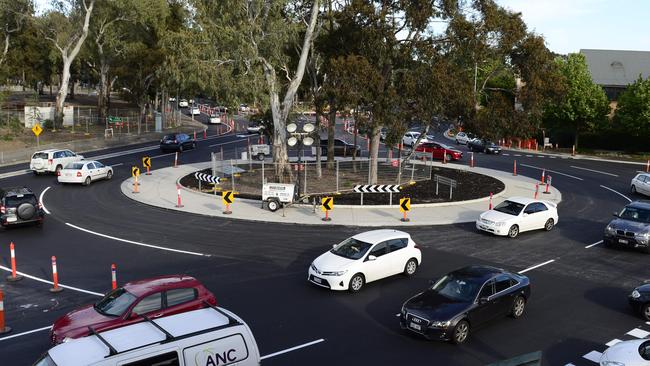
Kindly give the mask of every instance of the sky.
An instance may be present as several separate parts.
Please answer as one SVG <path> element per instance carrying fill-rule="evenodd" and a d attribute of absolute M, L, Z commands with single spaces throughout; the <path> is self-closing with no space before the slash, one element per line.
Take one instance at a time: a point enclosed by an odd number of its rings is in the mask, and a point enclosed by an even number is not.
<path fill-rule="evenodd" d="M 647 18 L 650 14 L 650 0 L 495 0 L 498 4 L 512 11 L 520 12 L 530 31 L 543 35 L 550 50 L 559 54 L 575 53 L 582 49 L 601 49 L 650 51 L 650 22 Z"/>

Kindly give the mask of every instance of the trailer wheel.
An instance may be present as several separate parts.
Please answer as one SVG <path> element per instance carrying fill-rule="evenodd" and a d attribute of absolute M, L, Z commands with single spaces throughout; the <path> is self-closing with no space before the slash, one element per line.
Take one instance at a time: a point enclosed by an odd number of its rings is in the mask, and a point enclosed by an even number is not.
<path fill-rule="evenodd" d="M 265 159 L 265 155 L 262 153 L 261 153 L 257 155 L 257 159 L 260 161 L 263 161 Z"/>
<path fill-rule="evenodd" d="M 280 204 L 278 200 L 272 199 L 267 202 L 268 207 L 271 212 L 275 212 L 276 211 L 280 208 Z"/>

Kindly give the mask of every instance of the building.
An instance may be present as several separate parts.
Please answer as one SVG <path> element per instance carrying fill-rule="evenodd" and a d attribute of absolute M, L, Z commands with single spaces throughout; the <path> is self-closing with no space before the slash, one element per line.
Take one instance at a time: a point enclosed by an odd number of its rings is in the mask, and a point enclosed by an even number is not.
<path fill-rule="evenodd" d="M 588 49 L 583 49 L 579 52 L 584 55 L 593 81 L 597 84 L 603 87 L 607 96 L 610 101 L 615 102 L 620 94 L 631 84 L 635 82 L 641 76 L 644 80 L 650 76 L 650 51 L 644 51 L 604 50 Z"/>

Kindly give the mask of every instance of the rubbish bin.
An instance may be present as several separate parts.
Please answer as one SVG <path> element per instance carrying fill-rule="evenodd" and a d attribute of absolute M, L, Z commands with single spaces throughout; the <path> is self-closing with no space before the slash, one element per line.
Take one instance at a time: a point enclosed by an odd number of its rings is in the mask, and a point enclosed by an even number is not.
<path fill-rule="evenodd" d="M 162 117 L 161 113 L 157 112 L 155 112 L 155 132 L 162 132 Z"/>
<path fill-rule="evenodd" d="M 241 160 L 248 160 L 248 152 L 244 151 L 245 152 L 241 152 Z"/>

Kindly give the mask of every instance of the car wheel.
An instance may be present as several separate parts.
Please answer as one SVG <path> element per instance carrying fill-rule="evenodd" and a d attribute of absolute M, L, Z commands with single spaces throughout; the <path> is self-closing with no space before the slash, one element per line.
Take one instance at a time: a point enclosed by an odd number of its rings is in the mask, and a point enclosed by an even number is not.
<path fill-rule="evenodd" d="M 511 226 L 508 232 L 508 236 L 511 238 L 516 238 L 519 233 L 519 229 L 518 225 L 514 225 L 512 226 Z"/>
<path fill-rule="evenodd" d="M 259 161 L 263 161 L 265 159 L 265 155 L 263 154 L 259 154 L 258 153 L 257 158 Z"/>
<path fill-rule="evenodd" d="M 546 222 L 544 226 L 544 229 L 547 231 L 549 231 L 553 229 L 554 225 L 554 220 L 551 218 L 549 218 Z"/>
<path fill-rule="evenodd" d="M 650 303 L 645 303 L 641 308 L 641 314 L 645 320 L 646 320 L 650 321 Z"/>
<path fill-rule="evenodd" d="M 113 174 L 113 172 L 109 170 L 107 173 L 106 178 L 108 180 L 110 180 L 112 178 Z"/>
<path fill-rule="evenodd" d="M 469 336 L 470 328 L 469 323 L 464 320 L 460 320 L 454 328 L 452 336 L 452 342 L 455 344 L 461 344 L 465 342 Z"/>
<path fill-rule="evenodd" d="M 269 210 L 272 212 L 274 212 L 278 210 L 280 206 L 279 202 L 276 200 L 270 200 L 267 205 L 268 205 Z"/>
<path fill-rule="evenodd" d="M 348 290 L 351 292 L 355 293 L 361 290 L 365 282 L 365 280 L 362 274 L 358 273 L 357 272 L 350 280 Z"/>
<path fill-rule="evenodd" d="M 633 185 L 631 187 L 631 193 L 637 193 L 636 187 Z"/>
<path fill-rule="evenodd" d="M 410 258 L 405 265 L 403 274 L 404 273 L 406 276 L 410 276 L 414 275 L 417 269 L 418 265 L 417 260 L 414 258 Z"/>
<path fill-rule="evenodd" d="M 55 173 L 58 177 L 60 174 L 61 169 L 62 171 L 62 167 L 61 165 L 57 165 L 55 171 Z"/>
<path fill-rule="evenodd" d="M 87 177 L 85 178 L 87 179 L 85 179 L 83 184 L 86 186 L 90 185 L 91 181 L 91 177 L 89 176 Z"/>
<path fill-rule="evenodd" d="M 526 302 L 524 298 L 522 296 L 518 296 L 514 300 L 510 315 L 512 318 L 516 319 L 520 318 L 523 314 L 525 309 Z"/>
<path fill-rule="evenodd" d="M 446 161 L 450 161 L 452 160 L 452 156 L 449 154 L 447 154 L 446 157 Z"/>

